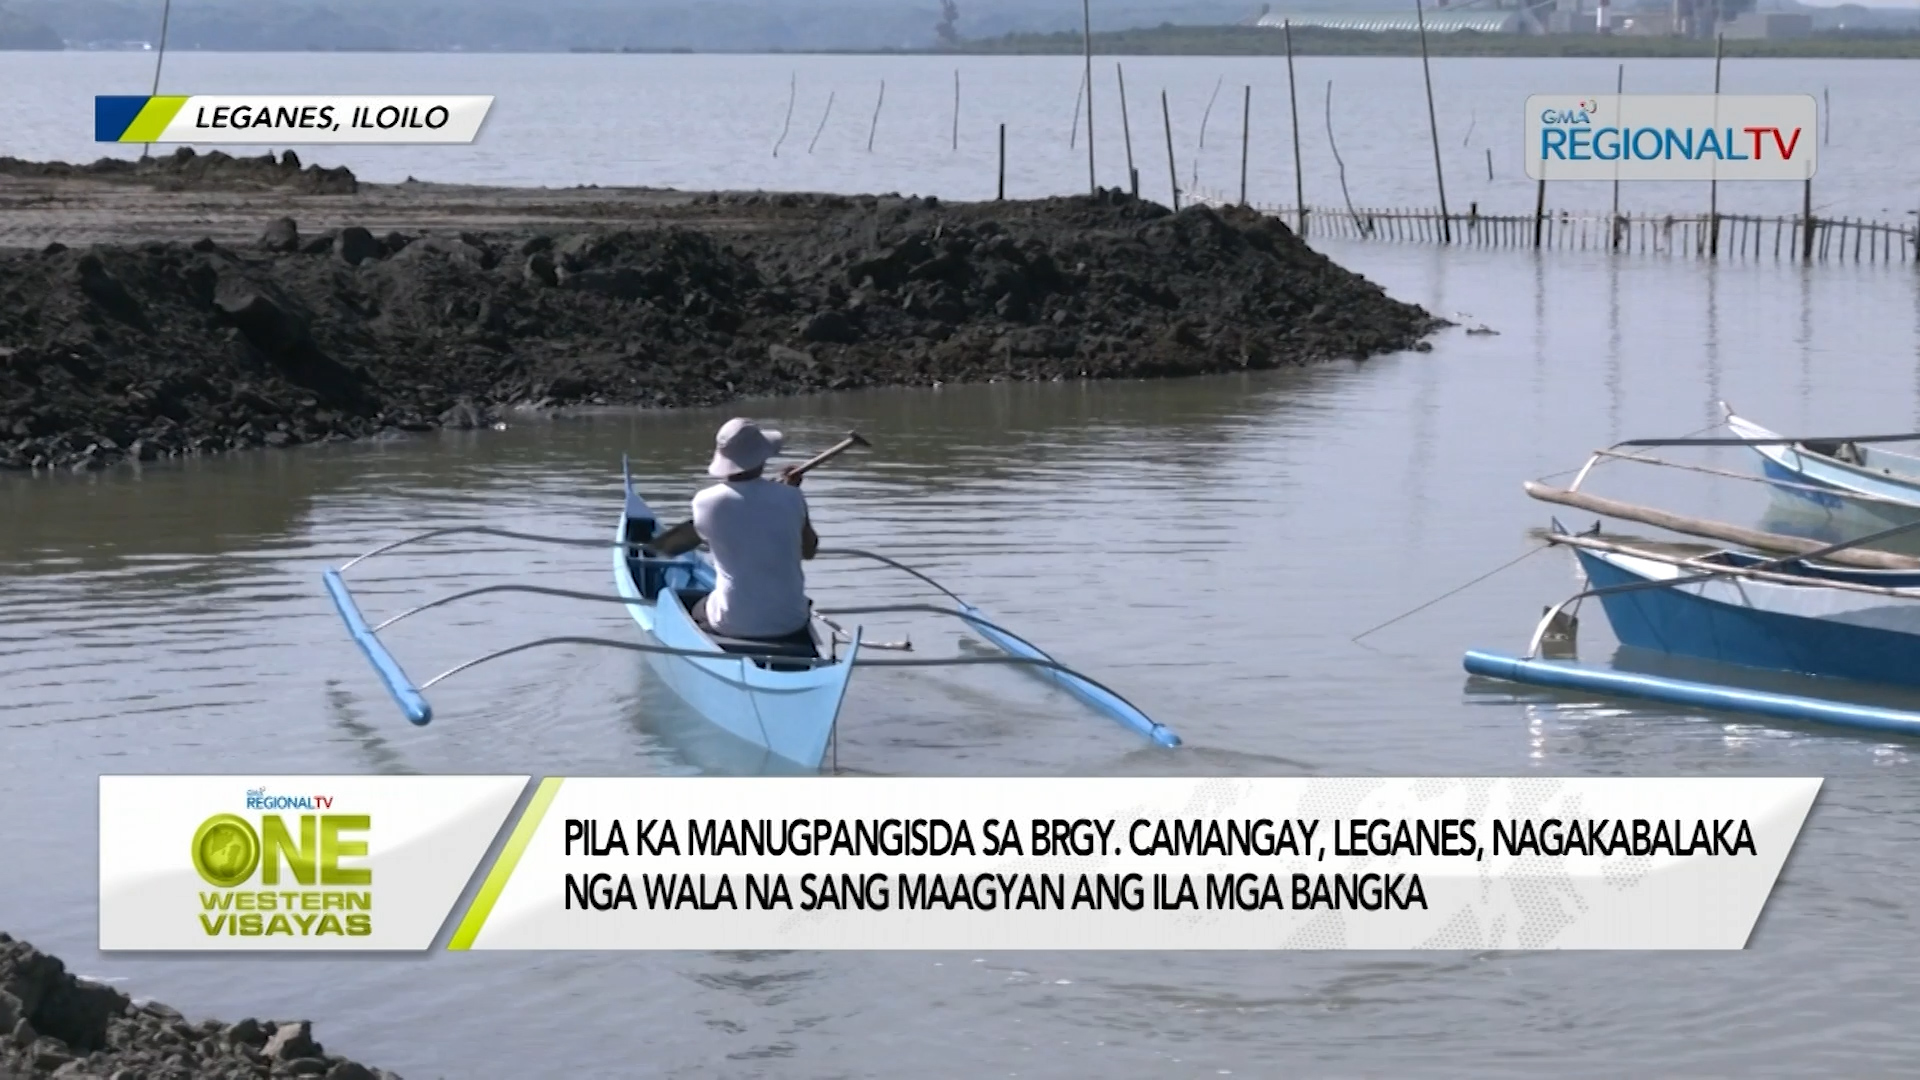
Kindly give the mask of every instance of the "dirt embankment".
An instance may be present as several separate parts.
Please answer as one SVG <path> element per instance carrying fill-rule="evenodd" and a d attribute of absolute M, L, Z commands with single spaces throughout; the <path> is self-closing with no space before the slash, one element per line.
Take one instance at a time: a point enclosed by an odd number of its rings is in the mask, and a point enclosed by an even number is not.
<path fill-rule="evenodd" d="M 256 243 L 158 241 L 0 253 L 0 467 L 88 469 L 108 462 L 367 436 L 380 430 L 485 425 L 505 406 L 582 404 L 707 405 L 749 395 L 961 381 L 1158 377 L 1263 369 L 1412 349 L 1441 322 L 1307 248 L 1280 222 L 1245 210 L 1167 209 L 1116 193 L 1030 202 L 963 204 L 894 197 L 702 195 L 677 208 L 650 204 L 645 222 L 417 231 L 347 227 L 306 235 L 291 218 L 268 221 Z"/>
<path fill-rule="evenodd" d="M 0 1078 L 58 1077 L 91 1080 L 252 1080 L 256 1078 L 312 1077 L 321 1080 L 399 1080 L 392 1074 L 324 1053 L 307 1021 L 263 1022 L 247 1018 L 231 1025 L 212 1020 L 189 1024 L 178 1011 L 157 1003 L 136 1004 L 110 987 L 77 980 L 60 961 L 0 932 Z"/>

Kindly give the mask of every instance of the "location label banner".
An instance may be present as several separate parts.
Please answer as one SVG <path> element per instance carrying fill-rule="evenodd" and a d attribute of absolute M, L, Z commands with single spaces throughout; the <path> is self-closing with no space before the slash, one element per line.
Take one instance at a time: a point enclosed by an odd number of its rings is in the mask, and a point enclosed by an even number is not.
<path fill-rule="evenodd" d="M 1556 95 L 1530 95 L 1525 106 L 1525 158 L 1527 175 L 1534 180 L 1674 181 L 1805 180 L 1816 174 L 1818 153 L 1817 106 L 1812 95 Z"/>
<path fill-rule="evenodd" d="M 95 101 L 96 142 L 285 145 L 328 144 L 468 144 L 473 142 L 494 101 L 492 96 L 454 95 L 196 95 L 188 96 L 96 96 Z"/>
<path fill-rule="evenodd" d="M 99 789 L 100 855 L 99 947 L 103 950 L 425 950 L 430 948 L 528 785 L 528 776 L 101 776 Z"/>
<path fill-rule="evenodd" d="M 849 949 L 1371 949 L 1738 949 L 1744 947 L 1822 782 L 1817 779 L 837 778 L 544 779 L 452 939 L 451 949 L 670 950 Z"/>

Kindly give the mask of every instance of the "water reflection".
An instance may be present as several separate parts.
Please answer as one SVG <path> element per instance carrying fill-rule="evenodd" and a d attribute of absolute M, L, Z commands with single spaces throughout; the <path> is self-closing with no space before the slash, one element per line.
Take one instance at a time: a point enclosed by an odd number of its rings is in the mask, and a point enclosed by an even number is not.
<path fill-rule="evenodd" d="M 1628 436 L 1622 434 L 1622 417 L 1625 393 L 1622 355 L 1621 272 L 1624 259 L 1614 257 L 1606 260 L 1606 271 L 1608 295 L 1606 379 L 1608 407 L 1608 441 L 1610 445 Z"/>
<path fill-rule="evenodd" d="M 1704 279 L 1705 299 L 1705 326 L 1702 344 L 1705 392 L 1704 405 L 1704 423 L 1717 424 L 1723 419 L 1718 402 L 1722 401 L 1721 335 L 1719 299 L 1721 264 L 1717 259 L 1707 261 L 1701 269 Z"/>
<path fill-rule="evenodd" d="M 1798 316 L 1794 342 L 1799 359 L 1800 381 L 1799 405 L 1796 418 L 1804 431 L 1812 421 L 1809 413 L 1815 390 L 1814 365 L 1815 346 L 1813 332 L 1814 319 L 1812 268 L 1802 265 L 1795 276 L 1798 284 Z"/>

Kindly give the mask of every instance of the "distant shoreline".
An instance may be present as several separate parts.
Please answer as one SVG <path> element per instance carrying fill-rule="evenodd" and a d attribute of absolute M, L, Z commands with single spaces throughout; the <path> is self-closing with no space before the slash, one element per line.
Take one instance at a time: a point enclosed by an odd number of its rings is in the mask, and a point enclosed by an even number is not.
<path fill-rule="evenodd" d="M 1649 36 L 1580 34 L 1530 35 L 1430 31 L 1426 36 L 1428 54 L 1441 57 L 1578 58 L 1697 58 L 1714 56 L 1714 42 Z M 1103 55 L 1278 56 L 1287 52 L 1287 35 L 1276 29 L 1241 27 L 1165 27 L 1094 34 L 1093 52 Z M 1734 58 L 1920 59 L 1920 33 L 1828 33 L 1793 39 L 1724 41 L 1724 56 Z M 1421 38 L 1417 32 L 1376 32 L 1297 27 L 1292 32 L 1293 52 L 1303 56 L 1413 56 L 1421 52 Z M 1049 34 L 1018 34 L 990 40 L 972 41 L 953 51 L 977 55 L 1031 55 L 1080 54 L 1086 48 L 1081 34 L 1069 32 Z"/>
<path fill-rule="evenodd" d="M 1081 55 L 1085 45 L 1077 31 L 1047 34 L 1011 34 L 1000 38 L 971 40 L 945 48 L 779 49 L 698 50 L 684 46 L 639 46 L 485 50 L 392 48 L 222 49 L 175 49 L 179 51 L 224 52 L 515 55 L 542 54 L 580 55 L 851 56 L 920 56 L 925 57 Z M 1427 34 L 1428 53 L 1437 57 L 1646 59 L 1712 57 L 1713 42 L 1648 36 L 1579 34 L 1538 36 L 1465 32 Z M 1234 26 L 1166 26 L 1094 34 L 1093 51 L 1102 56 L 1277 56 L 1286 54 L 1285 35 L 1276 30 Z M 1731 58 L 1920 59 L 1920 33 L 1824 33 L 1801 38 L 1776 40 L 1726 40 L 1723 54 Z M 1345 31 L 1300 26 L 1292 34 L 1296 56 L 1413 56 L 1421 52 L 1418 33 Z M 65 52 L 148 52 L 152 50 L 82 48 Z"/>

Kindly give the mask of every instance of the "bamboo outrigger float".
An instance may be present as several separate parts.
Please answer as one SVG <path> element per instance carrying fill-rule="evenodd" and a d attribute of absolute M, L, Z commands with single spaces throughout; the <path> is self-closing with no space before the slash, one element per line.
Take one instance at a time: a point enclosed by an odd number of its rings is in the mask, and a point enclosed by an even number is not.
<path fill-rule="evenodd" d="M 424 693 L 446 679 L 478 665 L 528 650 L 555 645 L 586 645 L 645 653 L 658 676 L 702 718 L 790 763 L 819 768 L 832 744 L 845 691 L 855 668 L 1012 665 L 1036 672 L 1096 710 L 1163 747 L 1181 746 L 1180 737 L 1111 689 L 1057 660 L 923 573 L 883 555 L 848 549 L 819 551 L 819 557 L 859 559 L 908 574 L 937 590 L 955 606 L 916 603 L 816 610 L 805 632 L 777 641 L 717 638 L 694 622 L 688 611 L 695 598 L 714 587 L 714 568 L 708 555 L 684 541 L 685 527 L 661 530 L 653 510 L 636 492 L 623 459 L 621 516 L 612 541 L 536 535 L 483 526 L 435 529 L 387 544 L 323 574 L 325 586 L 349 631 L 405 716 L 416 725 L 427 725 L 435 714 Z M 612 549 L 613 595 L 517 584 L 481 586 L 422 603 L 370 626 L 342 576 L 361 561 L 413 544 L 456 534 L 485 535 L 534 543 Z M 642 635 L 640 642 L 576 635 L 540 638 L 486 653 L 415 684 L 382 642 L 379 632 L 414 614 L 474 597 L 505 591 L 624 604 Z M 864 655 L 867 650 L 911 651 L 911 644 L 864 642 L 861 627 L 845 630 L 833 617 L 883 613 L 931 614 L 954 618 L 999 649 L 1002 655 L 880 659 Z M 797 468 L 802 472 L 865 440 L 852 435 L 838 447 Z"/>

